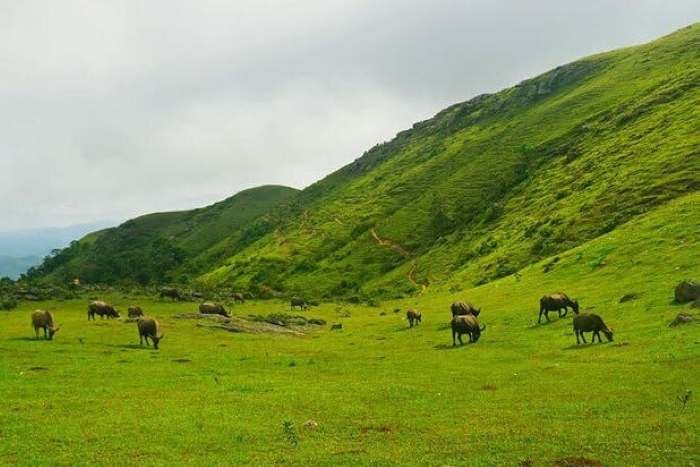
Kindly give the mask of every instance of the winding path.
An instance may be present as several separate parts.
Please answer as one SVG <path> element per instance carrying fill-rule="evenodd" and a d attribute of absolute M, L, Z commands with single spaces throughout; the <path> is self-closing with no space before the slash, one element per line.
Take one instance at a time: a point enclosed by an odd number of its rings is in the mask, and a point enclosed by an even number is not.
<path fill-rule="evenodd" d="M 407 257 L 411 257 L 413 255 L 411 253 L 396 243 L 386 239 L 381 238 L 373 227 L 370 231 L 373 237 L 377 242 L 381 246 L 386 246 L 393 249 Z M 414 278 L 414 274 L 417 269 L 417 265 L 415 260 L 411 263 L 411 267 L 407 275 L 408 281 L 417 286 L 420 286 L 421 290 L 420 295 L 426 292 L 429 284 L 417 282 Z"/>

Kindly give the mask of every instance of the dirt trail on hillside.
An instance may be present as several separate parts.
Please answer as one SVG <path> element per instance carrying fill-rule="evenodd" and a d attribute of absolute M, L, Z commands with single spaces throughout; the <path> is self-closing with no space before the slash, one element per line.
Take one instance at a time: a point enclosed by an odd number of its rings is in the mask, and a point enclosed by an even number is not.
<path fill-rule="evenodd" d="M 375 229 L 372 227 L 371 232 L 372 235 L 378 243 L 378 244 L 383 246 L 387 246 L 404 255 L 410 257 L 412 254 L 399 245 L 389 240 L 384 239 L 380 238 Z"/>
<path fill-rule="evenodd" d="M 411 257 L 413 255 L 411 253 L 396 243 L 386 239 L 381 238 L 373 227 L 370 232 L 379 245 L 384 246 L 391 248 L 407 257 Z M 417 265 L 415 260 L 411 263 L 411 267 L 407 275 L 407 279 L 413 284 L 421 288 L 420 295 L 426 292 L 429 284 L 421 283 L 417 282 L 414 277 L 415 272 L 417 269 Z"/>

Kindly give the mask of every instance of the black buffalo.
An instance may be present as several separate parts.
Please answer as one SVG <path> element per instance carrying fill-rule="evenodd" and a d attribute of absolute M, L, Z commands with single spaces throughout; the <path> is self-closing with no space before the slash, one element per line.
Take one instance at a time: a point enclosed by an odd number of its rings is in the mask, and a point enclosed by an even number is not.
<path fill-rule="evenodd" d="M 465 334 L 469 334 L 469 342 L 475 343 L 479 340 L 481 333 L 485 330 L 486 326 L 484 325 L 480 328 L 477 318 L 472 315 L 457 315 L 459 316 L 454 316 L 451 322 L 452 335 L 453 339 L 453 346 L 456 345 L 457 338 L 463 346 L 462 335 Z"/>
<path fill-rule="evenodd" d="M 102 319 L 106 316 L 111 319 L 112 318 L 119 318 L 120 316 L 119 312 L 111 305 L 103 301 L 92 301 L 88 306 L 88 320 L 95 320 L 95 314 L 99 315 Z"/>
<path fill-rule="evenodd" d="M 540 323 L 543 313 L 549 323 L 548 315 L 549 311 L 557 311 L 560 318 L 565 317 L 568 311 L 568 307 L 571 307 L 575 314 L 579 314 L 579 304 L 577 300 L 572 300 L 564 293 L 556 293 L 541 297 L 540 302 L 540 310 L 538 318 L 538 323 Z"/>

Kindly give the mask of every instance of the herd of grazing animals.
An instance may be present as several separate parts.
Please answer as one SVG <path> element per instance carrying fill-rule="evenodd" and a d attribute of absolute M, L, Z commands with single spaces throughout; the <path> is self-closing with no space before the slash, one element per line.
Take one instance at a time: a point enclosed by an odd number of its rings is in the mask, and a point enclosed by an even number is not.
<path fill-rule="evenodd" d="M 155 318 L 145 316 L 141 307 L 131 305 L 128 309 L 128 318 L 136 318 L 140 345 L 143 345 L 144 339 L 147 346 L 149 345 L 149 338 L 153 343 L 154 349 L 158 349 L 160 341 L 165 333 L 160 333 L 160 325 Z M 52 340 L 54 335 L 59 330 L 54 325 L 52 313 L 42 310 L 35 310 L 31 316 L 32 326 L 34 327 L 37 340 L 39 336 L 39 330 L 43 329 L 46 340 Z M 115 307 L 101 300 L 91 300 L 87 308 L 87 321 L 95 320 L 95 315 L 99 315 L 101 319 L 120 318 L 120 313 Z M 226 317 L 231 317 L 222 304 L 210 301 L 200 303 L 199 312 L 203 314 L 214 314 Z M 172 287 L 161 287 L 158 292 L 159 300 L 169 296 L 173 301 L 184 299 L 180 289 Z M 292 309 L 297 306 L 304 310 L 309 309 L 305 299 L 294 297 L 290 300 Z M 235 303 L 245 303 L 245 296 L 240 293 L 234 293 L 233 298 Z M 420 322 L 420 314 L 415 319 Z"/>
<path fill-rule="evenodd" d="M 540 325 L 543 314 L 549 323 L 548 313 L 555 310 L 560 318 L 565 317 L 570 306 L 574 314 L 573 327 L 577 344 L 586 343 L 584 333 L 592 332 L 592 344 L 596 338 L 602 343 L 600 332 L 604 334 L 609 342 L 613 342 L 613 332 L 603 321 L 601 317 L 595 314 L 579 314 L 579 301 L 570 299 L 565 293 L 559 292 L 542 296 L 540 300 L 540 309 L 538 319 Z M 480 325 L 478 320 L 481 310 L 468 301 L 460 300 L 452 303 L 450 307 L 452 315 L 450 325 L 452 333 L 453 346 L 457 345 L 457 339 L 463 345 L 462 335 L 467 334 L 471 343 L 476 343 L 487 325 Z M 142 309 L 137 306 L 128 307 L 128 318 L 137 318 L 137 325 L 141 346 L 145 338 L 146 345 L 149 346 L 149 338 L 153 343 L 154 349 L 158 349 L 158 345 L 164 334 L 159 332 L 160 325 L 155 318 L 145 316 Z M 37 310 L 32 313 L 31 318 L 37 340 L 39 336 L 39 330 L 44 329 L 45 340 L 52 340 L 54 335 L 59 330 L 54 325 L 53 316 L 49 311 Z M 96 314 L 102 318 L 120 318 L 120 313 L 112 305 L 100 300 L 92 300 L 88 306 L 88 321 L 95 320 Z M 222 304 L 209 301 L 200 303 L 199 312 L 203 314 L 215 314 L 227 317 L 231 317 Z M 183 296 L 179 288 L 164 287 L 159 290 L 159 298 L 170 297 L 174 300 L 182 300 Z M 405 313 L 411 328 L 422 321 L 422 314 L 412 307 Z M 292 296 L 290 304 L 292 310 L 297 306 L 304 310 L 309 309 L 306 300 Z M 245 303 L 243 294 L 237 293 L 233 295 L 235 303 Z"/>
<path fill-rule="evenodd" d="M 613 332 L 603 321 L 601 317 L 595 314 L 579 314 L 579 301 L 570 299 L 565 293 L 560 292 L 540 297 L 540 310 L 538 318 L 539 325 L 543 314 L 549 323 L 548 311 L 557 311 L 560 318 L 565 317 L 570 306 L 574 313 L 573 328 L 578 344 L 582 341 L 587 344 L 583 332 L 593 332 L 592 343 L 597 338 L 601 343 L 600 332 L 604 334 L 609 342 L 613 342 Z M 451 303 L 452 319 L 450 323 L 452 333 L 453 345 L 455 347 L 458 339 L 463 346 L 462 336 L 467 333 L 470 343 L 476 343 L 487 325 L 480 325 L 477 318 L 481 312 L 481 308 L 477 308 L 469 302 L 461 300 Z M 406 314 L 411 328 L 421 320 L 421 314 L 415 309 L 409 309 Z"/>

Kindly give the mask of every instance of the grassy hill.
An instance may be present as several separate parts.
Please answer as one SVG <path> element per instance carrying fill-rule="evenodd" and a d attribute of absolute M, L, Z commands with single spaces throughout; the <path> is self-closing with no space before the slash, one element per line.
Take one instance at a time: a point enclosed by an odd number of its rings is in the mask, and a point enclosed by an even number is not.
<path fill-rule="evenodd" d="M 588 241 L 607 234 L 654 209 L 697 192 L 700 182 L 698 169 L 700 86 L 700 26 L 696 24 L 645 45 L 595 55 L 557 68 L 495 94 L 480 96 L 453 106 L 374 147 L 352 163 L 298 193 L 278 187 L 259 205 L 254 200 L 263 195 L 256 190 L 238 195 L 218 205 L 189 212 L 156 214 L 136 219 L 62 253 L 53 263 L 37 269 L 32 277 L 64 280 L 74 275 L 101 282 L 176 282 L 197 287 L 224 287 L 255 291 L 264 286 L 291 294 L 319 297 L 389 298 L 455 291 L 518 273 L 525 267 L 547 259 L 550 271 L 560 256 Z"/>
<path fill-rule="evenodd" d="M 264 282 L 280 289 L 324 295 L 362 294 L 387 297 L 418 293 L 421 289 L 444 290 L 483 283 L 512 274 L 528 265 L 559 254 L 609 232 L 649 210 L 696 191 L 700 185 L 697 161 L 700 136 L 698 129 L 700 101 L 700 28 L 697 24 L 649 44 L 590 57 L 568 64 L 495 94 L 481 96 L 453 106 L 397 135 L 392 141 L 374 147 L 356 161 L 300 193 L 303 214 L 281 229 L 228 259 L 227 263 L 204 277 L 216 283 L 234 282 L 243 287 L 250 282 Z"/>
<path fill-rule="evenodd" d="M 189 211 L 158 213 L 147 215 L 128 221 L 117 227 L 96 232 L 85 237 L 46 261 L 39 267 L 28 272 L 29 279 L 42 278 L 67 284 L 72 277 L 80 277 L 86 283 L 116 283 L 189 282 L 189 275 L 195 276 L 265 233 L 270 231 L 277 220 L 275 211 L 283 212 L 286 204 L 299 190 L 278 186 L 264 186 L 241 192 L 225 200 L 207 207 Z"/>

